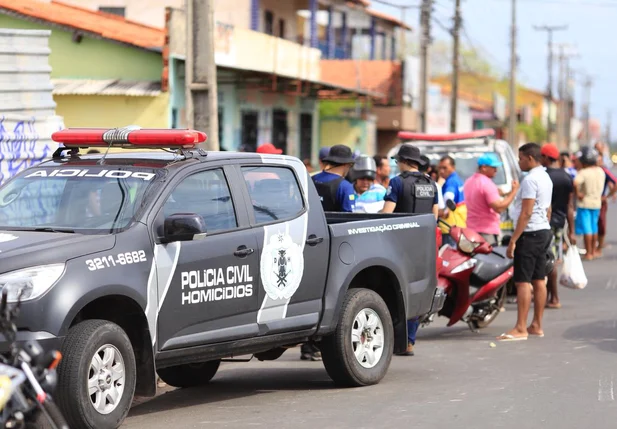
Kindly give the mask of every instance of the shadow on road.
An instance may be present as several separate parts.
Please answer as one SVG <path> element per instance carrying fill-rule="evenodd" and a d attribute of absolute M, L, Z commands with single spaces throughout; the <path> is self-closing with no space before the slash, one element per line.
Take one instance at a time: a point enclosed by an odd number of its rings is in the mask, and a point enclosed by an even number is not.
<path fill-rule="evenodd" d="M 298 390 L 312 390 L 323 391 L 336 389 L 320 362 L 318 368 L 304 368 L 300 371 L 292 368 L 229 369 L 220 372 L 210 384 L 202 387 L 172 390 L 142 404 L 133 406 L 128 417 L 168 411 L 175 409 L 207 404 L 267 394 L 271 391 Z"/>
<path fill-rule="evenodd" d="M 591 344 L 603 351 L 617 353 L 617 320 L 607 320 L 605 321 L 598 321 L 570 328 L 564 332 L 563 337 L 568 340 Z"/>

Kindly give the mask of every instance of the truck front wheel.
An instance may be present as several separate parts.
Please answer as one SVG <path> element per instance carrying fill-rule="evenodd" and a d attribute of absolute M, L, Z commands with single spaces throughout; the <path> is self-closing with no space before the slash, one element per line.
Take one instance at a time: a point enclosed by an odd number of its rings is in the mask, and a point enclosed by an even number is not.
<path fill-rule="evenodd" d="M 352 289 L 347 292 L 341 311 L 337 327 L 334 333 L 324 338 L 321 343 L 321 348 L 324 365 L 329 375 L 337 385 L 352 387 L 371 385 L 379 383 L 388 370 L 392 358 L 394 343 L 394 334 L 391 316 L 387 306 L 381 297 L 373 291 L 368 289 Z"/>
<path fill-rule="evenodd" d="M 128 413 L 132 403 L 136 382 L 136 368 L 135 357 L 131 343 L 126 333 L 119 325 L 103 320 L 86 320 L 72 327 L 64 341 L 62 352 L 63 357 L 58 369 L 59 380 L 55 397 L 70 427 L 89 429 L 115 429 L 120 426 Z"/>
<path fill-rule="evenodd" d="M 159 369 L 157 372 L 160 378 L 167 384 L 174 387 L 185 388 L 198 386 L 206 384 L 212 379 L 218 370 L 220 364 L 220 360 L 215 360 L 202 363 L 192 364 L 187 364 Z"/>

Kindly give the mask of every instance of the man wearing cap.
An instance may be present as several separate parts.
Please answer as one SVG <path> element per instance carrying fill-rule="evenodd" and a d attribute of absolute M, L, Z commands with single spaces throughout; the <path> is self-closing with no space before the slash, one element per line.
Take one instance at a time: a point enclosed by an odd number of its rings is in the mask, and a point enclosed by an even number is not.
<path fill-rule="evenodd" d="M 342 145 L 336 145 L 330 148 L 329 153 L 323 160 L 325 166 L 322 172 L 312 176 L 315 186 L 320 197 L 324 211 L 345 212 L 353 212 L 355 207 L 355 192 L 352 184 L 345 179 L 349 172 L 355 161 L 351 150 L 348 146 Z"/>
<path fill-rule="evenodd" d="M 265 154 L 279 154 L 279 155 L 283 153 L 283 150 L 278 148 L 271 143 L 265 143 L 256 148 L 256 153 Z"/>
<path fill-rule="evenodd" d="M 385 203 L 381 213 L 433 213 L 437 221 L 439 197 L 437 185 L 429 176 L 419 171 L 420 167 L 425 167 L 425 162 L 418 148 L 410 144 L 403 144 L 395 158 L 401 173 L 391 180 L 385 197 Z M 419 319 L 415 318 L 408 321 L 407 325 L 408 337 L 408 348 L 402 355 L 414 356 L 413 348 L 415 344 L 416 334 L 419 324 Z"/>
<path fill-rule="evenodd" d="M 564 169 L 560 167 L 559 160 L 561 155 L 557 147 L 553 144 L 546 144 L 541 147 L 542 163 L 553 184 L 550 224 L 554 239 L 552 251 L 558 261 L 562 260 L 563 254 L 563 240 L 565 223 L 568 222 L 568 236 L 572 244 L 576 243 L 574 231 L 574 212 L 573 208 L 574 190 L 573 180 L 569 173 Z M 547 308 L 557 309 L 561 307 L 558 296 L 557 269 L 555 269 L 548 275 L 547 286 Z"/>
<path fill-rule="evenodd" d="M 466 198 L 467 214 L 467 227 L 479 233 L 490 245 L 497 245 L 500 241 L 500 214 L 508 208 L 516 196 L 519 186 L 518 181 L 513 181 L 512 190 L 505 198 L 501 198 L 498 187 L 492 180 L 497 175 L 497 168 L 503 165 L 495 153 L 485 153 L 477 159 L 478 171 L 467 180 L 464 185 L 464 194 Z"/>

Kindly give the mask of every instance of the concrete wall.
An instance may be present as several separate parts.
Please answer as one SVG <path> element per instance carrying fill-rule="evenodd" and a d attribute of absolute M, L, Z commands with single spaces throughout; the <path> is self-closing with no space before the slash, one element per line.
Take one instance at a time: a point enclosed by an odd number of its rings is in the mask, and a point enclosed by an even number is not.
<path fill-rule="evenodd" d="M 169 93 L 163 93 L 156 97 L 110 96 L 99 96 L 63 95 L 54 97 L 57 104 L 56 112 L 63 117 L 67 127 L 116 127 L 130 125 L 138 125 L 145 128 L 166 128 L 170 126 L 168 113 L 169 99 Z"/>
<path fill-rule="evenodd" d="M 49 45 L 51 52 L 48 63 L 52 66 L 51 78 L 118 79 L 160 81 L 162 72 L 162 59 L 161 54 L 118 44 L 110 41 L 95 39 L 84 36 L 80 44 L 72 42 L 70 32 L 0 14 L 0 28 L 33 29 L 52 29 Z"/>
<path fill-rule="evenodd" d="M 251 25 L 251 15 L 250 10 L 251 4 L 251 0 L 214 0 L 214 7 L 215 21 L 219 21 L 223 23 L 232 25 L 239 28 L 250 29 Z"/>
<path fill-rule="evenodd" d="M 357 118 L 335 117 L 320 117 L 320 137 L 319 141 L 320 147 L 330 147 L 334 145 L 341 144 L 348 146 L 355 151 L 359 151 L 364 154 L 374 155 L 376 151 L 375 130 L 374 123 L 369 120 Z"/>

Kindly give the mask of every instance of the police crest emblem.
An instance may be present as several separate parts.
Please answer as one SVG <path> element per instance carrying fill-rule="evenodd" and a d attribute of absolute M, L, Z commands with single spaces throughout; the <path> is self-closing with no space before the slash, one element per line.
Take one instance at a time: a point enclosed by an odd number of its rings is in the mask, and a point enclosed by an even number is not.
<path fill-rule="evenodd" d="M 265 290 L 268 296 L 273 300 L 284 299 L 290 299 L 297 290 L 302 280 L 304 265 L 304 256 L 301 247 L 293 242 L 289 235 L 279 233 L 271 236 L 269 242 L 265 244 L 260 263 L 261 279 Z"/>

